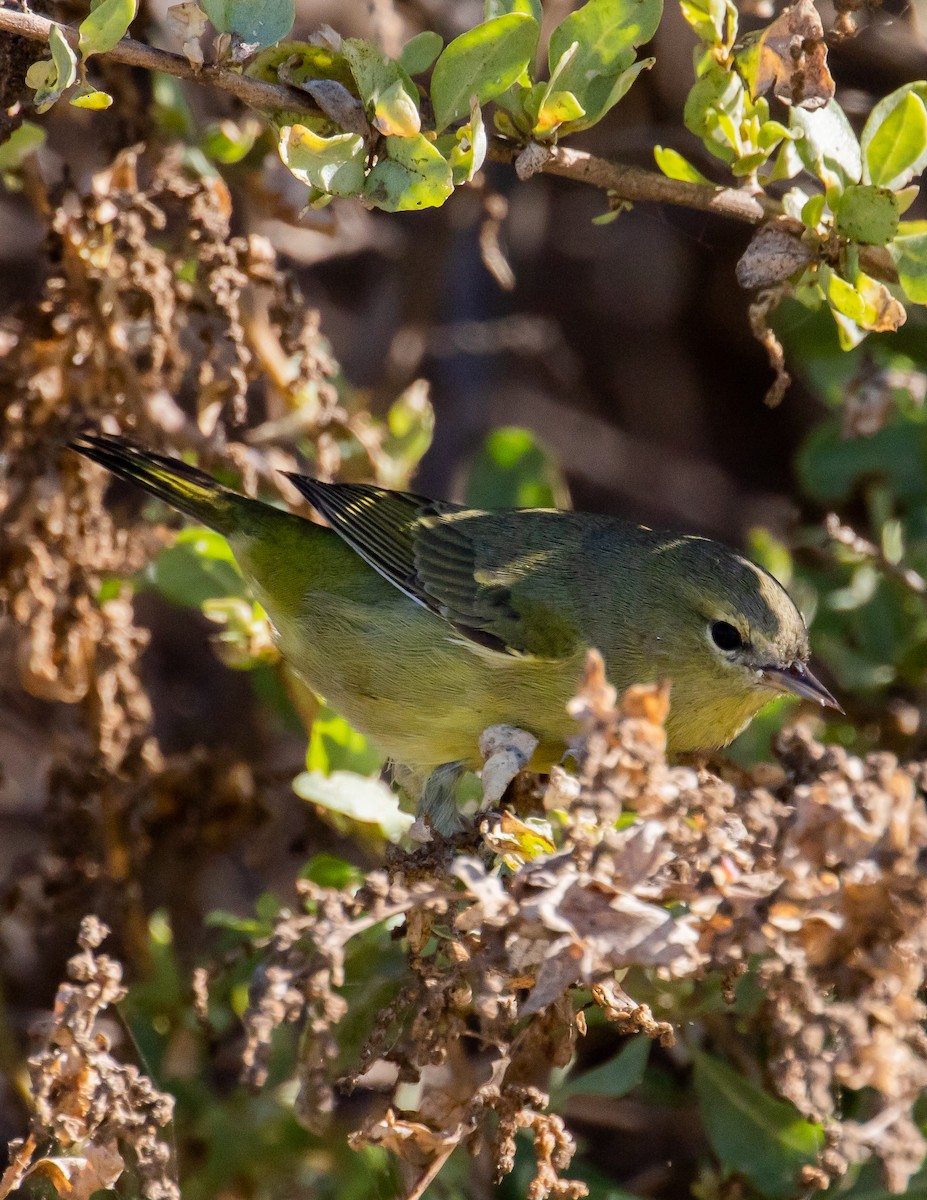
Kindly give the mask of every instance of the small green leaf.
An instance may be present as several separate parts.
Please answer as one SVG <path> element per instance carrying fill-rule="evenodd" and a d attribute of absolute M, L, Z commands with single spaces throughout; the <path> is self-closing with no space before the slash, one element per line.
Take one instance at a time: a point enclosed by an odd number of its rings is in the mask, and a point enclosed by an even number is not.
<path fill-rule="evenodd" d="M 484 7 L 484 21 L 512 13 L 529 15 L 540 24 L 543 16 L 541 0 L 486 0 Z"/>
<path fill-rule="evenodd" d="M 441 149 L 451 166 L 454 186 L 458 186 L 471 180 L 484 163 L 488 145 L 481 109 L 478 103 L 473 103 L 470 122 L 451 133 L 443 136 L 449 140 L 447 150 Z"/>
<path fill-rule="evenodd" d="M 431 82 L 431 94 L 438 131 L 470 111 L 471 97 L 475 95 L 482 104 L 506 91 L 526 71 L 534 56 L 539 32 L 538 22 L 532 16 L 515 12 L 494 18 L 461 35 L 450 43 L 437 60 Z"/>
<path fill-rule="evenodd" d="M 471 463 L 465 495 L 467 504 L 473 507 L 491 509 L 524 507 L 567 508 L 571 507 L 569 491 L 565 478 L 553 453 L 539 441 L 531 431 L 518 427 L 502 427 L 489 434 Z"/>
<path fill-rule="evenodd" d="M 363 191 L 365 180 L 365 147 L 363 138 L 356 134 L 342 133 L 326 137 L 318 134 L 304 125 L 284 126 L 281 131 L 278 149 L 282 160 L 294 176 L 310 187 L 333 196 L 356 196 Z"/>
<path fill-rule="evenodd" d="M 902 289 L 910 300 L 919 304 L 927 304 L 927 221 L 919 222 L 902 222 L 899 233 L 888 247 L 896 267 Z"/>
<path fill-rule="evenodd" d="M 763 1196 L 776 1200 L 794 1196 L 800 1191 L 800 1176 L 803 1167 L 816 1164 L 824 1146 L 823 1129 L 803 1119 L 792 1104 L 772 1097 L 739 1073 L 703 1052 L 694 1051 L 694 1083 L 703 1122 L 713 1150 L 722 1165 L 745 1176 Z"/>
<path fill-rule="evenodd" d="M 70 104 L 75 107 L 92 110 L 103 110 L 109 108 L 113 102 L 113 98 L 110 94 L 95 89 L 85 82 L 79 86 L 69 100 Z"/>
<path fill-rule="evenodd" d="M 616 1055 L 604 1063 L 569 1080 L 561 1092 L 562 1097 L 577 1095 L 599 1095 L 617 1098 L 624 1096 L 640 1084 L 644 1077 L 653 1040 L 643 1034 L 638 1034 L 625 1043 Z"/>
<path fill-rule="evenodd" d="M 927 110 L 923 97 L 927 97 L 927 83 L 913 83 L 899 89 L 887 96 L 874 108 L 867 121 L 862 134 L 861 143 L 868 179 L 874 185 L 896 190 L 904 186 L 927 165 Z"/>
<path fill-rule="evenodd" d="M 804 205 L 801 211 L 801 219 L 806 226 L 811 229 L 816 229 L 822 219 L 826 202 L 826 199 L 823 193 L 818 193 L 810 197 Z"/>
<path fill-rule="evenodd" d="M 715 186 L 680 154 L 672 148 L 657 146 L 654 149 L 654 157 L 658 167 L 666 177 L 680 181 Z"/>
<path fill-rule="evenodd" d="M 52 58 L 33 63 L 26 72 L 25 79 L 26 85 L 35 90 L 34 104 L 37 112 L 42 113 L 50 109 L 66 89 L 72 85 L 76 77 L 77 59 L 75 53 L 63 36 L 57 26 L 53 26 L 48 40 Z"/>
<path fill-rule="evenodd" d="M 47 135 L 41 127 L 30 121 L 23 121 L 0 146 L 0 174 L 9 187 L 15 176 L 29 157 L 45 143 Z"/>
<path fill-rule="evenodd" d="M 794 144 L 805 167 L 828 187 L 844 187 L 851 183 L 859 183 L 863 171 L 860 145 L 847 118 L 835 100 L 831 100 L 826 106 L 812 111 L 793 106 L 790 112 L 790 129 L 802 135 Z"/>
<path fill-rule="evenodd" d="M 616 86 L 634 62 L 636 48 L 653 38 L 664 10 L 662 0 L 591 0 L 569 16 L 552 32 L 549 48 L 549 66 L 552 74 L 575 43 L 579 47 L 557 77 L 557 89 L 572 93 L 584 111 L 584 116 L 570 124 L 571 132 L 587 128 L 599 121 L 627 92 L 638 72 L 625 80 L 623 87 Z"/>
<path fill-rule="evenodd" d="M 165 548 L 145 570 L 143 578 L 147 584 L 154 587 L 170 602 L 178 605 L 201 607 L 206 600 L 245 596 L 245 585 L 226 540 L 218 533 L 201 527 L 189 526 L 179 532 L 173 545 Z"/>
<path fill-rule="evenodd" d="M 232 164 L 242 161 L 253 147 L 260 128 L 256 121 L 246 120 L 240 125 L 230 120 L 211 123 L 204 132 L 203 143 L 203 151 L 215 161 L 226 164 Z"/>
<path fill-rule="evenodd" d="M 684 121 L 687 128 L 701 138 L 709 151 L 726 162 L 733 163 L 740 156 L 741 146 L 740 126 L 744 116 L 745 90 L 740 76 L 714 64 L 698 78 L 688 94 L 684 111 Z"/>
<path fill-rule="evenodd" d="M 350 67 L 357 85 L 357 89 L 377 130 L 387 136 L 413 137 L 419 133 L 421 124 L 417 98 L 418 93 L 414 83 L 399 63 L 386 57 L 372 44 L 360 39 L 344 39 L 340 50 Z"/>
<path fill-rule="evenodd" d="M 202 6 L 213 25 L 220 32 L 237 34 L 246 42 L 269 47 L 285 38 L 292 28 L 295 17 L 295 0 L 201 0 Z"/>
<path fill-rule="evenodd" d="M 399 58 L 400 66 L 411 76 L 421 74 L 427 71 L 432 65 L 444 46 L 444 40 L 439 34 L 426 30 L 413 37 L 402 47 Z"/>
<path fill-rule="evenodd" d="M 737 32 L 737 10 L 729 0 L 681 0 L 680 6 L 685 19 L 703 41 L 711 44 L 726 45 Z M 733 27 L 729 27 L 726 37 L 725 22 L 733 22 Z"/>
<path fill-rule="evenodd" d="M 125 36 L 137 11 L 137 0 L 91 0 L 91 12 L 79 25 L 79 49 L 85 59 L 94 54 L 109 52 Z"/>
<path fill-rule="evenodd" d="M 317 804 L 331 812 L 349 817 L 353 820 L 377 826 L 388 840 L 396 842 L 407 832 L 413 822 L 413 816 L 400 810 L 397 797 L 386 784 L 377 778 L 363 777 L 348 771 L 338 770 L 327 776 L 314 772 L 303 772 L 293 780 L 293 789 L 301 798 Z"/>
<path fill-rule="evenodd" d="M 899 224 L 899 207 L 894 193 L 884 188 L 865 185 L 851 185 L 841 194 L 836 211 L 836 227 L 839 233 L 852 240 L 863 244 L 884 245 L 894 237 Z"/>
<path fill-rule="evenodd" d="M 384 139 L 385 157 L 381 157 L 365 181 L 363 195 L 370 204 L 390 212 L 441 206 L 453 190 L 453 179 L 450 165 L 433 143 L 420 134 L 412 138 L 388 137 Z"/>
<path fill-rule="evenodd" d="M 382 764 L 383 757 L 362 734 L 349 725 L 347 721 L 327 706 L 323 707 L 313 720 L 306 757 L 306 769 L 327 775 L 336 770 L 347 770 L 366 776 L 376 773 Z"/>

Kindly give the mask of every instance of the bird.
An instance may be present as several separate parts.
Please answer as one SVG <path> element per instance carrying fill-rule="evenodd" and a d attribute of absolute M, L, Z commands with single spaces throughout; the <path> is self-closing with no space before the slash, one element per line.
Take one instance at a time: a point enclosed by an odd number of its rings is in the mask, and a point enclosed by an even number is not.
<path fill-rule="evenodd" d="M 528 731 L 539 742 L 531 766 L 541 771 L 562 760 L 577 730 L 565 707 L 576 691 L 590 648 L 601 652 L 610 681 L 619 691 L 636 684 L 670 680 L 667 753 L 719 750 L 729 744 L 767 703 L 784 692 L 842 711 L 837 701 L 810 670 L 806 621 L 784 587 L 765 569 L 722 543 L 697 534 L 661 530 L 609 515 L 543 508 L 484 510 L 368 484 L 323 482 L 305 475 L 282 472 L 327 525 L 238 493 L 197 468 L 119 437 L 88 431 L 71 441 L 71 448 L 224 536 L 256 600 L 267 612 L 282 657 L 298 677 L 404 770 L 435 830 L 447 834 L 460 827 L 455 798 L 462 773 L 480 767 L 479 736 L 489 726 L 505 725 Z"/>

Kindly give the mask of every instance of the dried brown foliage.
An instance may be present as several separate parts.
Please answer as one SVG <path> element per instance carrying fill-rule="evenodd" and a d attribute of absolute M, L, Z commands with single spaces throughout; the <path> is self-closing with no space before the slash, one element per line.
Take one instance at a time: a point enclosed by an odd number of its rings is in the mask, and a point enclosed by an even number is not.
<path fill-rule="evenodd" d="M 85 917 L 78 938 L 81 951 L 68 962 L 69 981 L 59 988 L 52 1013 L 41 1031 L 40 1047 L 28 1061 L 34 1110 L 31 1133 L 25 1142 L 11 1146 L 11 1166 L 0 1181 L 0 1197 L 6 1197 L 30 1175 L 47 1175 L 58 1193 L 72 1200 L 85 1200 L 102 1188 L 112 1187 L 130 1165 L 144 1200 L 179 1200 L 176 1166 L 165 1131 L 172 1119 L 174 1101 L 133 1065 L 119 1062 L 111 1053 L 110 1038 L 101 1026 L 102 1015 L 126 996 L 120 964 L 97 950 L 110 931 L 94 917 Z M 37 1156 L 37 1149 L 52 1138 L 56 1153 Z"/>
<path fill-rule="evenodd" d="M 671 1045 L 685 1016 L 684 1002 L 660 1021 L 636 998 L 633 980 L 735 979 L 752 964 L 765 995 L 753 1031 L 770 1039 L 769 1084 L 827 1130 L 827 1146 L 806 1182 L 822 1187 L 863 1157 L 878 1156 L 891 1188 L 901 1190 L 926 1149 L 910 1112 L 927 1079 L 922 1002 L 927 946 L 923 865 L 927 852 L 923 767 L 903 767 L 887 753 L 856 759 L 797 730 L 781 740 L 778 763 L 734 784 L 702 770 L 666 765 L 663 728 L 668 696 L 658 688 L 632 689 L 618 706 L 595 657 L 574 708 L 584 730 L 578 779 L 556 770 L 542 795 L 546 809 L 565 813 L 557 847 L 505 872 L 490 849 L 506 817 L 486 817 L 482 854 L 452 854 L 441 844 L 398 859 L 354 894 L 303 883 L 305 913 L 282 912 L 254 980 L 247 1015 L 246 1077 L 261 1084 L 274 1028 L 292 1020 L 304 1025 L 298 1109 L 316 1128 L 333 1106 L 346 944 L 371 924 L 403 914 L 410 976 L 397 999 L 381 1013 L 360 1060 L 341 1081 L 341 1087 L 375 1086 L 390 1096 L 378 1115 L 354 1135 L 354 1144 L 383 1143 L 428 1178 L 456 1145 L 490 1142 L 498 1174 L 511 1169 L 515 1129 L 531 1129 L 538 1165 L 531 1197 L 581 1195 L 583 1186 L 564 1178 L 574 1146 L 559 1117 L 547 1111 L 550 1069 L 567 1063 L 586 1024 L 575 1003 L 598 1005 L 622 1032 L 640 1031 Z M 842 1088 L 869 1088 L 874 1098 L 866 1121 L 841 1120 L 838 1099 Z M 619 986 L 615 971 L 638 968 Z"/>

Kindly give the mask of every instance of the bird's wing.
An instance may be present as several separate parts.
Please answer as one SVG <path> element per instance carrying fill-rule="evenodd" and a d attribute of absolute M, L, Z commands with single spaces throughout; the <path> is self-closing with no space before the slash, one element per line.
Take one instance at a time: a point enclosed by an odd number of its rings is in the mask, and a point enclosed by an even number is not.
<path fill-rule="evenodd" d="M 581 642 L 570 615 L 543 598 L 544 589 L 533 585 L 550 552 L 518 544 L 519 518 L 530 514 L 486 512 L 368 485 L 326 484 L 301 475 L 287 474 L 291 481 L 325 518 L 342 539 L 387 580 L 419 604 L 444 618 L 456 631 L 471 642 L 497 653 L 552 659 L 569 657 Z"/>

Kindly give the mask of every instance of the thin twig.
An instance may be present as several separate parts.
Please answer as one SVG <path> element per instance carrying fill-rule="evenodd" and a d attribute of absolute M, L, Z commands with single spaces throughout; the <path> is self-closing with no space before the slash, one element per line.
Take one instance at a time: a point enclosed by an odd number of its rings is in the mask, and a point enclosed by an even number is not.
<path fill-rule="evenodd" d="M 124 38 L 105 56 L 115 61 L 167 74 L 225 91 L 257 109 L 283 109 L 317 115 L 319 110 L 305 93 L 286 85 L 263 82 L 226 67 L 204 67 L 197 70 L 182 56 L 152 47 L 129 38 Z M 74 49 L 78 47 L 78 27 L 53 21 L 35 14 L 11 9 L 0 5 L 0 29 L 35 41 L 48 42 L 54 27 Z"/>
<path fill-rule="evenodd" d="M 920 594 L 927 592 L 927 581 L 916 571 L 891 561 L 880 547 L 866 539 L 849 526 L 842 524 L 837 514 L 831 512 L 825 517 L 824 528 L 830 538 L 864 558 L 872 561 L 887 574 L 897 579 L 914 592 Z"/>
<path fill-rule="evenodd" d="M 619 199 L 668 203 L 721 215 L 755 225 L 782 212 L 775 200 L 733 189 L 676 181 L 649 170 L 608 161 L 582 151 L 555 146 L 541 168 L 543 172 L 587 183 L 614 192 Z M 289 86 L 266 83 L 225 67 L 204 67 L 196 71 L 184 57 L 124 37 L 106 56 L 116 61 L 153 70 L 228 92 L 252 107 L 263 110 L 279 108 L 318 115 L 318 109 L 305 94 Z M 78 28 L 0 5 L 0 29 L 37 41 L 46 42 L 55 26 L 74 48 L 78 43 Z M 490 139 L 489 157 L 498 162 L 513 163 L 524 148 L 500 138 Z"/>
<path fill-rule="evenodd" d="M 580 150 L 554 145 L 537 170 L 607 190 L 618 201 L 663 203 L 718 215 L 755 226 L 783 216 L 781 205 L 771 197 L 738 189 L 669 179 L 658 172 L 603 159 Z M 125 37 L 106 55 L 115 61 L 164 73 L 227 92 L 257 110 L 281 109 L 316 116 L 319 110 L 304 92 L 286 85 L 267 83 L 222 66 L 194 68 L 186 58 Z M 73 48 L 78 46 L 78 28 L 0 5 L 0 30 L 47 43 L 53 28 L 57 28 Z M 880 246 L 861 246 L 860 261 L 864 268 L 876 277 L 896 283 L 897 274 L 888 252 Z M 524 146 L 495 136 L 489 140 L 488 157 L 494 161 L 513 164 L 524 152 Z"/>

